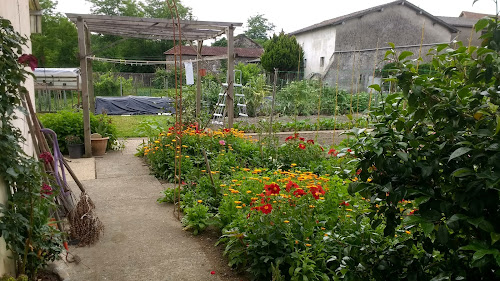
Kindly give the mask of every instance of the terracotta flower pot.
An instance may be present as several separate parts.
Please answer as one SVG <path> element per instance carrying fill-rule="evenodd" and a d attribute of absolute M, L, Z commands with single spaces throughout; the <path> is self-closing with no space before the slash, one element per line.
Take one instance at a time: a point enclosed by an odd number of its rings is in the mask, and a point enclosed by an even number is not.
<path fill-rule="evenodd" d="M 103 137 L 99 138 L 91 138 L 91 142 L 92 154 L 94 156 L 101 156 L 105 154 L 109 137 Z"/>

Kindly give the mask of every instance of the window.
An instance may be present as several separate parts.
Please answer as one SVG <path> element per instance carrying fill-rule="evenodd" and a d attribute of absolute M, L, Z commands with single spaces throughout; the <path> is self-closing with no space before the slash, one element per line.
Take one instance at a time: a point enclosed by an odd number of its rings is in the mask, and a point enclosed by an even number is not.
<path fill-rule="evenodd" d="M 320 57 L 320 67 L 324 67 L 324 57 Z"/>

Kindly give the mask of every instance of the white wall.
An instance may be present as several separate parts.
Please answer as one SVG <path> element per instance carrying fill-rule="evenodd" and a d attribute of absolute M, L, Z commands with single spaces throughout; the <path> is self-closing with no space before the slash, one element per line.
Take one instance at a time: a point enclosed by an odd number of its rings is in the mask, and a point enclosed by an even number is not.
<path fill-rule="evenodd" d="M 336 31 L 336 27 L 327 27 L 295 35 L 298 43 L 301 45 L 304 51 L 305 66 L 305 77 L 307 77 L 313 73 L 323 73 L 327 68 L 335 50 Z M 320 58 L 324 56 L 324 64 L 322 68 L 320 65 Z"/>
<path fill-rule="evenodd" d="M 29 0 L 0 0 L 0 17 L 10 20 L 15 30 L 28 38 L 30 37 L 30 25 L 29 4 Z M 6 252 L 4 240 L 0 238 L 0 277 L 5 273 L 14 274 L 14 269 L 15 271 L 13 260 L 7 257 L 8 253 Z M 14 124 L 22 130 L 24 138 L 28 141 L 21 144 L 28 155 L 33 155 L 33 148 L 31 138 L 28 134 L 29 130 L 23 114 L 17 113 L 19 120 L 15 120 Z M 4 204 L 7 199 L 7 190 L 2 179 L 0 177 L 0 203 Z M 34 102 L 34 84 L 33 80 L 30 76 L 24 85 L 30 93 L 32 101 Z M 30 54 L 31 52 L 31 42 L 28 42 L 28 45 L 23 48 L 23 53 Z"/>

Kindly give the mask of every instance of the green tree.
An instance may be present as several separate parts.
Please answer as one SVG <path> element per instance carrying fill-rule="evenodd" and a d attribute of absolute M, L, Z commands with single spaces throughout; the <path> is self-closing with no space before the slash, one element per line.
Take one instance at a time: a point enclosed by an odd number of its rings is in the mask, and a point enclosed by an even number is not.
<path fill-rule="evenodd" d="M 227 39 L 224 37 L 220 39 L 215 41 L 216 42 L 212 43 L 212 46 L 221 47 L 227 47 Z"/>
<path fill-rule="evenodd" d="M 92 36 L 92 49 L 99 50 L 97 54 L 99 56 L 112 58 L 131 59 L 158 60 L 164 59 L 163 53 L 174 46 L 171 40 L 150 40 L 129 38 L 110 48 L 108 46 L 121 38 L 117 36 L 103 35 L 96 34 Z M 144 17 L 151 18 L 172 18 L 171 14 L 166 1 L 162 0 L 143 0 L 145 1 L 129 0 L 124 1 L 118 0 L 86 0 L 92 4 L 91 13 L 98 14 L 128 16 Z M 101 72 L 113 71 L 122 72 L 134 72 L 139 73 L 144 72 L 151 73 L 155 72 L 154 66 L 136 66 L 95 62 L 94 65 L 94 71 Z M 176 1 L 180 19 L 192 19 L 191 8 L 184 6 L 180 1 Z"/>
<path fill-rule="evenodd" d="M 275 67 L 281 71 L 293 71 L 298 69 L 299 63 L 299 56 L 301 61 L 304 56 L 303 50 L 297 42 L 295 36 L 289 36 L 282 31 L 279 35 L 274 34 L 272 38 L 268 42 L 265 46 L 265 51 L 261 58 L 261 62 L 262 66 L 265 70 L 269 72 L 273 72 Z M 302 63 L 299 65 L 303 65 Z"/>
<path fill-rule="evenodd" d="M 245 31 L 245 35 L 252 39 L 266 41 L 268 38 L 268 33 L 273 32 L 275 27 L 276 26 L 272 23 L 266 18 L 265 19 L 263 14 L 258 14 L 254 16 L 249 17 L 247 21 L 247 25 L 248 29 Z"/>
<path fill-rule="evenodd" d="M 49 0 L 40 0 L 40 4 L 44 12 L 42 19 L 42 34 L 31 34 L 33 53 L 39 60 L 40 67 L 76 67 L 79 63 L 77 56 L 78 50 L 78 46 L 77 31 L 75 25 L 68 20 L 65 16 L 60 13 L 55 12 L 54 10 L 57 5 L 57 1 Z"/>

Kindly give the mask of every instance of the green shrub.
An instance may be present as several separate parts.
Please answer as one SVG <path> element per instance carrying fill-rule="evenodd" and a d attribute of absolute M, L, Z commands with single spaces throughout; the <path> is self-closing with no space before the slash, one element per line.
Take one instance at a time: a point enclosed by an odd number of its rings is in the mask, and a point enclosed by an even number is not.
<path fill-rule="evenodd" d="M 108 72 L 103 74 L 97 75 L 94 80 L 94 88 L 95 96 L 121 96 L 120 89 L 121 88 L 124 96 L 132 92 L 133 84 L 132 86 L 133 78 L 126 79 L 120 76 L 115 76 L 112 72 Z"/>
<path fill-rule="evenodd" d="M 208 211 L 208 207 L 207 207 L 200 202 L 193 207 L 184 209 L 185 213 L 181 223 L 185 226 L 184 230 L 192 230 L 194 235 L 198 234 L 209 226 L 210 222 L 211 215 Z"/>
<path fill-rule="evenodd" d="M 357 145 L 362 179 L 373 178 L 372 184 L 350 183 L 350 192 L 372 198 L 372 211 L 379 210 L 386 225 L 383 233 L 390 238 L 402 224 L 414 233 L 412 241 L 394 244 L 393 248 L 408 262 L 402 264 L 399 259 L 383 258 L 389 275 L 389 268 L 400 268 L 401 272 L 408 272 L 408 278 L 415 280 L 500 280 L 500 211 L 500 195 L 499 191 L 500 175 L 500 96 L 498 90 L 500 86 L 500 42 L 498 21 L 485 18 L 476 23 L 476 32 L 485 29 L 483 47 L 470 47 L 442 44 L 431 50 L 431 60 L 436 72 L 420 74 L 414 61 L 406 59 L 413 54 L 405 51 L 398 55 L 394 49 L 388 51 L 386 56 L 394 61 L 395 75 L 391 78 L 404 92 L 389 95 L 381 106 L 373 112 L 374 131 L 369 134 L 357 130 L 352 133 L 358 137 Z M 419 210 L 410 216 L 395 203 L 409 199 Z M 420 250 L 419 258 L 410 258 L 415 248 Z"/>
<path fill-rule="evenodd" d="M 67 152 L 67 147 L 64 141 L 65 138 L 72 135 L 84 139 L 83 116 L 82 112 L 62 111 L 56 113 L 48 113 L 39 115 L 40 120 L 44 127 L 53 130 L 57 135 L 57 136 L 62 153 Z M 108 146 L 109 150 L 117 140 L 116 135 L 116 126 L 113 124 L 111 119 L 105 115 L 95 115 L 91 114 L 90 118 L 91 132 L 98 132 L 105 137 L 109 137 Z"/>

